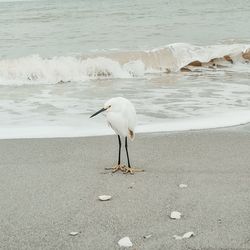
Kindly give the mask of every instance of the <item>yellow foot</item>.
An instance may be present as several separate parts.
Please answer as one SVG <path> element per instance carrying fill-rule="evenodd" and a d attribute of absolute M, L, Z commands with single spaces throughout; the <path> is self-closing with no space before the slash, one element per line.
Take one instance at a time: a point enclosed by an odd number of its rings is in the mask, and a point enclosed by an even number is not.
<path fill-rule="evenodd" d="M 114 173 L 118 171 L 118 170 L 122 170 L 120 171 L 124 172 L 124 166 L 122 165 L 115 165 L 114 167 L 110 168 L 105 168 L 105 170 L 112 170 L 112 173 Z"/>
<path fill-rule="evenodd" d="M 133 174 L 137 172 L 144 172 L 144 170 L 142 169 L 132 168 L 124 165 L 122 169 L 123 173 L 126 174 L 128 173 Z"/>

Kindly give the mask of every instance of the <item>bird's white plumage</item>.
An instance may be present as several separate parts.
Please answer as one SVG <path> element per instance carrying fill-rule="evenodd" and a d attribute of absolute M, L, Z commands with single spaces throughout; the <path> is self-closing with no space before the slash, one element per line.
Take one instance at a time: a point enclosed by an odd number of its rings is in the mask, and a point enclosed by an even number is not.
<path fill-rule="evenodd" d="M 106 113 L 107 122 L 115 132 L 117 134 L 126 137 L 127 135 L 130 139 L 134 140 L 134 131 L 136 124 L 136 111 L 133 104 L 127 99 L 122 97 L 116 97 L 109 100 L 104 104 L 104 108 L 107 110 Z"/>

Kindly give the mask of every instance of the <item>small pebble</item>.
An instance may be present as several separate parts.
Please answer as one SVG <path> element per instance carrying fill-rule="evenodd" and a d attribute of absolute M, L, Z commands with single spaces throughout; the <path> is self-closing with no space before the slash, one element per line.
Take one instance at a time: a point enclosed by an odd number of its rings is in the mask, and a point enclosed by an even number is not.
<path fill-rule="evenodd" d="M 148 239 L 152 237 L 152 234 L 147 235 L 143 236 L 143 238 Z"/>
<path fill-rule="evenodd" d="M 170 218 L 173 219 L 180 219 L 181 217 L 181 213 L 177 211 L 173 211 L 172 213 L 171 211 Z"/>
<path fill-rule="evenodd" d="M 180 184 L 179 187 L 182 188 L 187 188 L 187 184 Z"/>

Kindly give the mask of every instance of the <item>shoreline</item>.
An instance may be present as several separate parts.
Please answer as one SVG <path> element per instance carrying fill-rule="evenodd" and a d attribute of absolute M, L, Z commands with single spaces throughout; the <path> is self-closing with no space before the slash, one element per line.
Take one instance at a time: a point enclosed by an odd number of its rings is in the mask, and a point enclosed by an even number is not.
<path fill-rule="evenodd" d="M 55 128 L 52 127 L 54 126 L 48 127 L 41 127 L 40 130 L 52 129 L 54 132 L 50 132 L 50 134 L 56 134 L 56 136 L 46 136 L 44 133 L 44 136 L 34 136 L 36 135 L 30 136 L 20 136 L 12 137 L 4 136 L 6 137 L 1 136 L 1 132 L 0 135 L 0 140 L 8 140 L 29 139 L 49 139 L 70 138 L 87 138 L 96 137 L 111 136 L 115 135 L 114 131 L 105 124 L 105 121 L 101 121 L 106 125 L 106 129 L 105 127 L 101 127 L 100 129 L 100 133 L 93 134 L 93 132 L 90 132 L 90 134 L 86 133 L 85 134 L 78 131 L 76 131 L 76 134 L 72 133 L 73 128 L 69 128 L 58 127 L 59 131 L 62 128 L 62 131 L 58 132 L 58 130 L 55 132 Z M 155 134 L 161 134 L 180 133 L 200 131 L 218 130 L 229 129 L 233 129 L 250 128 L 250 122 L 246 122 L 246 123 L 239 124 L 226 126 L 198 128 L 188 129 L 164 130 L 164 128 L 165 124 L 162 124 L 158 125 L 158 128 L 161 127 L 163 128 L 157 130 L 157 128 L 155 131 L 146 126 L 146 131 L 144 125 L 144 130 L 140 129 L 140 130 L 135 132 L 136 135 Z M 65 134 L 69 133 L 69 135 L 65 136 L 60 135 L 63 133 L 64 130 Z M 23 130 L 27 131 L 31 129 L 30 128 L 26 128 Z M 81 129 L 82 132 L 85 129 Z M 13 130 L 15 130 L 14 127 Z"/>
<path fill-rule="evenodd" d="M 117 137 L 113 136 L 43 139 L 21 139 L 0 140 L 0 204 L 0 208 L 0 249 L 108 249 L 120 249 L 117 243 L 122 237 L 129 236 L 133 244 L 132 249 L 174 249 L 250 249 L 249 228 L 249 215 L 250 171 L 249 167 L 250 159 L 250 124 L 246 126 L 181 132 L 137 134 L 136 139 L 128 144 L 132 166 L 145 169 L 145 172 L 133 175 L 105 172 L 103 168 L 112 166 L 117 160 Z M 180 235 L 192 230 L 196 236 L 183 240 L 175 240 L 172 235 Z M 170 220 L 169 215 L 172 211 L 180 211 L 184 216 L 179 220 Z M 99 202 L 98 195 L 111 195 L 112 199 L 107 202 Z M 181 189 L 177 186 L 182 183 L 187 184 L 187 188 Z M 75 236 L 68 235 L 72 231 L 80 232 Z M 123 150 L 121 159 L 126 163 L 125 155 Z M 146 239 L 142 236 L 152 234 L 152 238 Z"/>

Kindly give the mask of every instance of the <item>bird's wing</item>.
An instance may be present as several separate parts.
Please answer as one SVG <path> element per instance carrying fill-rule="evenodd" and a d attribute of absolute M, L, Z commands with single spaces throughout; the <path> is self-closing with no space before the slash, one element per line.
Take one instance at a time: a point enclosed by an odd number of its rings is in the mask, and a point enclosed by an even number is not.
<path fill-rule="evenodd" d="M 126 120 L 120 113 L 114 112 L 109 112 L 107 115 L 107 121 L 108 123 L 115 132 L 117 134 L 125 137 L 126 136 L 128 135 L 128 128 Z"/>

